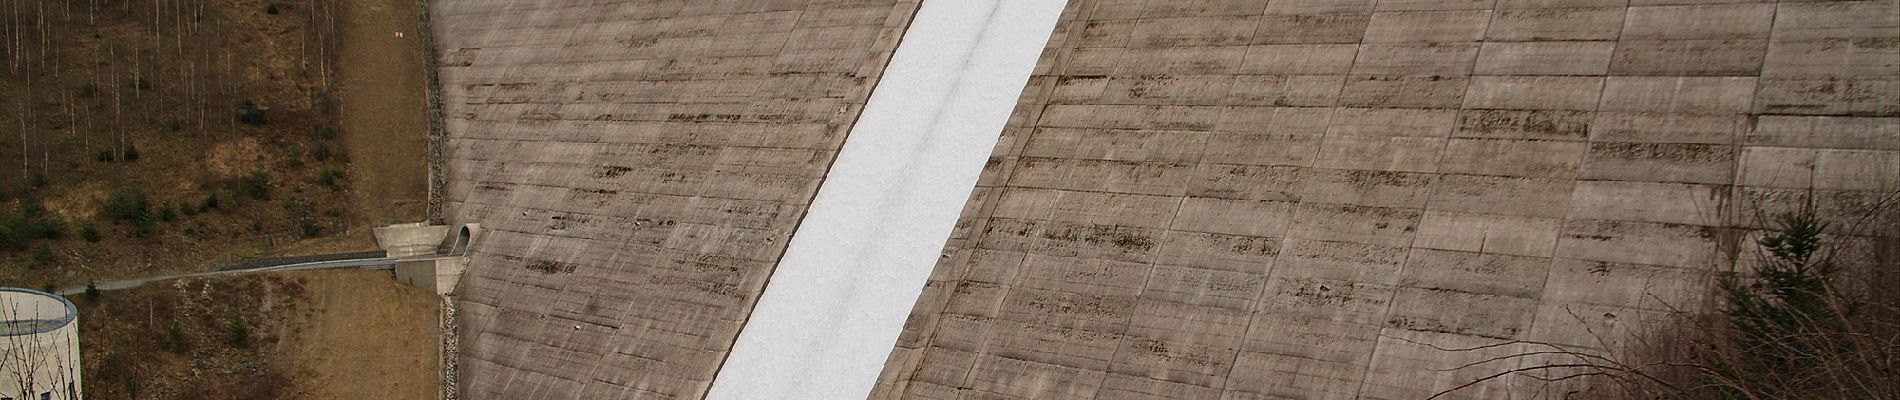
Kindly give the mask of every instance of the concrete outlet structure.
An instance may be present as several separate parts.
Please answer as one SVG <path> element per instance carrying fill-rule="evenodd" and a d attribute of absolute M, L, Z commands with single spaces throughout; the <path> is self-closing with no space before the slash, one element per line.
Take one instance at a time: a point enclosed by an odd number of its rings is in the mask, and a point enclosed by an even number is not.
<path fill-rule="evenodd" d="M 78 316 L 76 307 L 63 297 L 30 289 L 0 288 L 0 399 L 11 400 L 56 399 L 83 400 L 82 371 L 78 337 Z"/>
<path fill-rule="evenodd" d="M 407 257 L 439 253 L 439 245 L 449 238 L 451 227 L 442 225 L 432 225 L 425 223 L 409 223 L 377 227 L 372 230 L 379 248 L 383 249 L 389 257 Z"/>
<path fill-rule="evenodd" d="M 394 275 L 399 282 L 431 291 L 439 295 L 449 295 L 454 292 L 466 268 L 470 249 L 482 235 L 480 224 L 466 224 L 455 227 L 422 223 L 412 223 L 386 226 L 374 229 L 379 246 L 391 257 L 395 258 Z"/>
<path fill-rule="evenodd" d="M 1743 268 L 1762 218 L 1808 199 L 1844 221 L 1900 189 L 1900 1 L 1593 0 L 691 0 L 430 0 L 428 14 L 439 84 L 444 219 L 486 227 L 458 287 L 460 396 L 466 399 L 783 397 L 825 399 L 1418 399 L 1544 359 L 1514 358 L 1469 369 L 1460 365 L 1526 351 L 1520 340 L 1594 353 L 1619 352 L 1631 336 L 1662 328 L 1673 310 L 1706 310 L 1714 275 Z M 1558 397 L 1574 388 L 1518 373 L 1443 395 L 1470 399 Z M 402 254 L 424 254 L 450 234 L 444 227 L 389 230 Z M 440 282 L 437 264 L 416 262 L 410 280 Z M 807 369 L 782 367 L 800 361 L 834 363 Z"/>

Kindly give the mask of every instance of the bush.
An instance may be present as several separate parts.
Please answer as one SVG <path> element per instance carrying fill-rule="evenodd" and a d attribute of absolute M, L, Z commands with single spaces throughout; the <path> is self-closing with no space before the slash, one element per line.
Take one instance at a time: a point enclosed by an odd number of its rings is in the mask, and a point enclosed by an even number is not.
<path fill-rule="evenodd" d="M 218 195 L 216 192 L 207 194 L 205 198 L 201 203 L 200 208 L 205 211 L 216 210 L 221 207 L 220 200 Z"/>
<path fill-rule="evenodd" d="M 239 347 L 247 345 L 250 337 L 250 331 L 248 326 L 241 317 L 233 317 L 227 320 L 227 343 Z"/>
<path fill-rule="evenodd" d="M 176 320 L 172 320 L 168 325 L 166 331 L 165 343 L 168 350 L 175 354 L 184 354 L 188 348 L 189 345 L 187 341 L 182 328 Z"/>
<path fill-rule="evenodd" d="M 314 219 L 310 218 L 306 218 L 299 221 L 299 228 L 304 238 L 319 236 L 322 232 L 322 227 L 316 223 Z"/>
<path fill-rule="evenodd" d="M 172 203 L 167 203 L 160 207 L 159 219 L 164 222 L 174 222 L 177 218 L 177 214 Z"/>
<path fill-rule="evenodd" d="M 254 102 L 250 100 L 243 100 L 238 107 L 237 118 L 240 122 L 251 125 L 263 125 L 268 123 L 268 119 L 263 109 Z"/>
<path fill-rule="evenodd" d="M 286 156 L 284 161 L 287 166 L 294 169 L 302 166 L 304 155 L 301 147 L 292 147 L 287 150 Z"/>
<path fill-rule="evenodd" d="M 30 199 L 22 202 L 18 215 L 0 218 L 0 249 L 19 251 L 29 249 L 32 241 L 38 239 L 57 239 L 63 237 L 66 231 L 66 221 L 49 212 L 38 203 Z M 36 261 L 44 260 L 36 257 Z"/>
<path fill-rule="evenodd" d="M 140 158 L 140 154 L 135 145 L 128 144 L 126 150 L 124 151 L 122 159 L 126 161 L 135 161 Z"/>
<path fill-rule="evenodd" d="M 108 163 L 113 162 L 116 160 L 115 152 L 110 150 L 100 150 L 97 154 L 95 159 L 99 162 L 104 162 Z"/>
<path fill-rule="evenodd" d="M 97 300 L 101 296 L 102 292 L 98 288 L 95 281 L 90 280 L 86 283 L 84 294 L 90 299 Z"/>
<path fill-rule="evenodd" d="M 331 149 L 326 144 L 319 144 L 316 149 L 313 150 L 311 154 L 311 158 L 316 161 L 321 162 L 329 160 L 332 155 Z"/>
<path fill-rule="evenodd" d="M 254 199 L 263 200 L 269 199 L 270 195 L 271 176 L 266 172 L 262 170 L 256 170 L 248 177 L 239 182 L 239 191 L 245 195 Z"/>
<path fill-rule="evenodd" d="M 338 169 L 331 169 L 326 169 L 318 176 L 318 183 L 323 186 L 328 188 L 333 191 L 342 191 L 341 181 L 344 177 L 344 172 Z"/>
<path fill-rule="evenodd" d="M 109 192 L 105 207 L 105 214 L 114 221 L 125 221 L 136 222 L 142 219 L 150 219 L 150 205 L 146 194 L 141 190 L 131 186 L 122 186 Z"/>
<path fill-rule="evenodd" d="M 148 237 L 155 231 L 157 222 L 152 215 L 147 214 L 134 221 L 134 229 L 131 233 L 131 237 L 143 238 Z"/>
<path fill-rule="evenodd" d="M 33 247 L 32 258 L 35 265 L 42 266 L 50 266 L 56 264 L 58 260 L 57 254 L 54 251 L 48 244 L 41 243 Z"/>
<path fill-rule="evenodd" d="M 20 216 L 18 220 L 8 221 L 7 225 L 12 225 L 14 230 L 30 239 L 57 239 L 64 236 L 67 226 L 64 220 L 49 212 L 39 202 L 27 200 L 22 203 Z"/>
<path fill-rule="evenodd" d="M 266 14 L 275 15 L 281 13 L 278 4 L 274 3 L 270 3 L 266 6 L 265 10 Z"/>
<path fill-rule="evenodd" d="M 102 238 L 98 230 L 95 225 L 88 223 L 82 227 L 81 233 L 81 237 L 88 242 L 99 242 Z"/>
<path fill-rule="evenodd" d="M 30 239 L 11 228 L 5 225 L 0 225 L 0 249 L 15 251 L 25 250 L 29 247 Z"/>

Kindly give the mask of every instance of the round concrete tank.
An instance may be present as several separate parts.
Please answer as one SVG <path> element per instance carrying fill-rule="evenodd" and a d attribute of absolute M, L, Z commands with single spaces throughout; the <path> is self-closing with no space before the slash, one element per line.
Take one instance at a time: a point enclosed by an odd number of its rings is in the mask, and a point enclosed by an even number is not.
<path fill-rule="evenodd" d="M 80 355 L 78 341 L 77 309 L 71 302 L 60 296 L 28 289 L 0 288 L 0 399 L 82 399 Z"/>

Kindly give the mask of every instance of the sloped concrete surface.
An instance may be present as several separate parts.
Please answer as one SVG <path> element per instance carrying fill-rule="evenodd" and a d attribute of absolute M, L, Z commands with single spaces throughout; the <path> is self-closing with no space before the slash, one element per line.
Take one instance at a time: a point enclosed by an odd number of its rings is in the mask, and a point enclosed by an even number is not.
<path fill-rule="evenodd" d="M 709 400 L 798 399 L 826 400 L 864 397 L 870 392 L 910 310 L 910 301 L 920 293 L 987 159 L 1065 4 L 1063 0 L 960 0 L 923 3 L 817 195 L 709 392 Z"/>
<path fill-rule="evenodd" d="M 695 398 L 702 397 L 915 9 L 915 0 L 659 0 L 612 2 L 569 0 L 498 1 L 436 0 L 431 4 L 447 136 L 442 146 L 447 174 L 444 209 L 448 221 L 482 223 L 486 237 L 475 249 L 460 288 L 459 397 L 469 399 L 577 398 Z"/>
<path fill-rule="evenodd" d="M 1784 209 L 1812 189 L 1823 212 L 1861 208 L 1900 187 L 1900 13 L 1892 0 L 1815 2 L 1460 0 L 1074 0 L 1067 10 L 945 253 L 889 360 L 875 398 L 954 399 L 1419 399 L 1502 370 L 1548 360 L 1534 357 L 1458 370 L 1460 365 L 1523 351 L 1521 344 L 1451 352 L 1519 340 L 1561 344 L 1588 351 L 1614 350 L 1670 310 L 1704 308 L 1713 272 L 1735 268 L 1763 214 Z M 1441 398 L 1561 398 L 1566 389 L 1516 375 L 1455 392 Z"/>

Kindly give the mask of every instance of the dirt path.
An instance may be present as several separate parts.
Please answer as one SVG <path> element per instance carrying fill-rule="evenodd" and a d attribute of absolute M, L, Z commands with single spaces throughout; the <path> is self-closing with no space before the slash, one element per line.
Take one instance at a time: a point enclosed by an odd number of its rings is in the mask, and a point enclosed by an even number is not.
<path fill-rule="evenodd" d="M 413 0 L 358 0 L 345 2 L 339 17 L 341 40 L 338 62 L 340 119 L 342 137 L 350 162 L 350 174 L 355 215 L 368 226 L 420 221 L 424 216 L 427 198 L 427 131 L 423 53 L 418 28 L 417 8 Z"/>
<path fill-rule="evenodd" d="M 439 385 L 436 325 L 439 308 L 438 298 L 425 291 L 395 283 L 387 272 L 354 270 L 296 272 L 287 276 L 307 276 L 307 307 L 319 311 L 291 338 L 293 357 L 298 365 L 317 375 L 297 379 L 302 392 L 315 399 L 363 398 L 367 394 L 374 398 L 423 400 L 437 398 Z"/>

